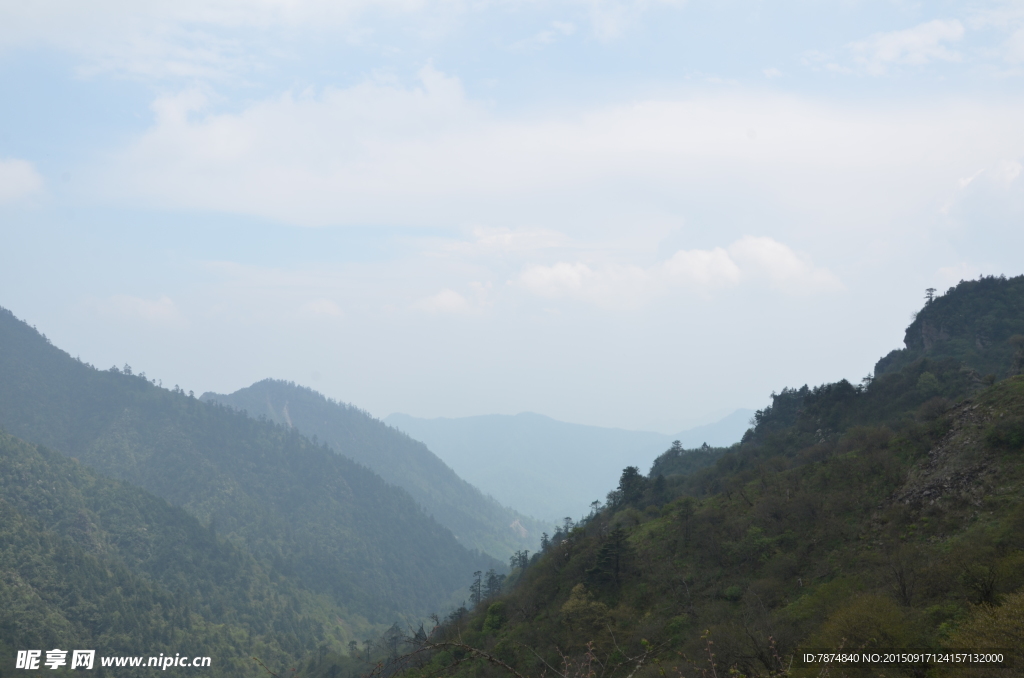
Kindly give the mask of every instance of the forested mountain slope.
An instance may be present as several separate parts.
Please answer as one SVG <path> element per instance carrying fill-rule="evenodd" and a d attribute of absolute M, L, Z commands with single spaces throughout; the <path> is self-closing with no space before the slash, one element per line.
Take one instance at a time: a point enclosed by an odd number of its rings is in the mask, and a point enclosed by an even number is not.
<path fill-rule="evenodd" d="M 934 289 L 929 292 L 931 298 L 921 310 L 907 329 L 904 341 L 905 348 L 893 351 L 878 362 L 875 369 L 876 375 L 899 369 L 923 357 L 939 358 L 948 357 L 961 361 L 982 375 L 1003 378 L 1024 367 L 1024 275 L 1008 279 L 1001 277 L 985 277 L 970 281 L 962 281 L 942 295 L 934 296 Z"/>
<path fill-rule="evenodd" d="M 258 655 L 269 665 L 283 670 L 323 644 L 340 648 L 372 631 L 367 624 L 340 624 L 339 616 L 354 618 L 326 596 L 314 594 L 199 523 L 196 518 L 141 489 L 97 475 L 79 463 L 56 452 L 33 446 L 0 432 L 0 676 L 12 675 L 15 650 L 63 648 L 95 649 L 99 655 L 152 656 L 182 652 L 215 658 L 208 671 L 215 676 L 256 676 L 259 668 L 250 658 Z"/>
<path fill-rule="evenodd" d="M 517 550 L 536 550 L 542 532 L 550 527 L 502 506 L 459 477 L 424 445 L 353 406 L 332 401 L 310 389 L 287 382 L 267 379 L 227 395 L 204 393 L 201 400 L 220 403 L 246 412 L 253 417 L 264 416 L 276 423 L 294 428 L 306 436 L 324 442 L 335 451 L 371 469 L 388 482 L 404 489 L 434 518 L 453 532 L 464 546 L 482 551 L 504 561 Z"/>
<path fill-rule="evenodd" d="M 802 649 L 832 650 L 999 648 L 1016 654 L 1017 668 L 991 668 L 978 672 L 957 666 L 834 665 L 828 675 L 1019 675 L 1024 623 L 1024 375 L 988 384 L 977 371 L 955 359 L 923 357 L 856 387 L 845 381 L 813 388 L 784 389 L 755 418 L 755 425 L 741 443 L 685 466 L 685 474 L 644 476 L 634 467 L 623 471 L 606 507 L 555 535 L 540 556 L 509 578 L 517 584 L 463 616 L 454 615 L 432 634 L 432 643 L 446 643 L 410 673 L 421 675 L 509 676 L 498 661 L 526 676 L 555 671 L 570 676 L 612 676 L 823 675 L 821 666 L 804 666 L 794 659 Z M 677 449 L 659 465 L 666 470 L 687 454 Z M 1012 353 L 992 371 L 1014 372 Z M 946 296 L 955 304 L 958 288 Z"/>
<path fill-rule="evenodd" d="M 0 425 L 14 435 L 73 456 L 102 474 L 129 481 L 181 507 L 241 545 L 314 592 L 328 595 L 341 606 L 377 622 L 390 622 L 399 614 L 421 615 L 440 607 L 470 580 L 472 572 L 493 566 L 494 560 L 463 548 L 451 533 L 423 513 L 407 493 L 388 484 L 366 468 L 302 437 L 297 431 L 250 418 L 229 408 L 201 402 L 184 392 L 164 390 L 128 369 L 100 371 L 74 360 L 6 310 L 0 313 Z"/>

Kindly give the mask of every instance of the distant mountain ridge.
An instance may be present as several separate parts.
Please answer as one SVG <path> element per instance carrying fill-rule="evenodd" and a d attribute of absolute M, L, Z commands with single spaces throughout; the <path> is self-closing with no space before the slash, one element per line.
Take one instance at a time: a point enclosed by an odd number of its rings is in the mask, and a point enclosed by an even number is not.
<path fill-rule="evenodd" d="M 674 435 L 590 426 L 561 422 L 539 414 L 491 415 L 450 419 L 423 419 L 396 413 L 384 418 L 386 423 L 423 442 L 462 477 L 496 498 L 499 502 L 554 522 L 567 516 L 575 518 L 587 514 L 591 502 L 603 500 L 625 466 L 638 466 L 645 469 L 677 439 L 686 447 L 698 447 L 705 442 L 713 446 L 723 447 L 739 441 L 748 426 L 753 410 L 738 410 L 721 421 Z"/>
<path fill-rule="evenodd" d="M 219 403 L 248 413 L 254 417 L 264 416 L 276 423 L 292 427 L 305 435 L 325 443 L 335 451 L 369 468 L 390 483 L 404 489 L 431 515 L 455 534 L 464 546 L 480 550 L 504 561 L 517 550 L 536 550 L 546 524 L 503 506 L 461 478 L 422 443 L 351 405 L 334 401 L 311 389 L 283 381 L 267 379 L 227 395 L 209 392 L 202 395 L 201 400 Z"/>

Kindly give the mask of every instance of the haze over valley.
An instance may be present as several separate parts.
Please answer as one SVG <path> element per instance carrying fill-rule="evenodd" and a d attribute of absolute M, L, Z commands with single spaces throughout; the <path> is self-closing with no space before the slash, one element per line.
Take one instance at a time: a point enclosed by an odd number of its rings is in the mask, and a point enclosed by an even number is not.
<path fill-rule="evenodd" d="M 592 501 L 603 502 L 608 491 L 608 478 L 615 477 L 624 466 L 635 465 L 647 471 L 656 458 L 678 440 L 685 448 L 697 448 L 707 444 L 714 447 L 727 447 L 739 441 L 749 426 L 754 410 L 738 410 L 720 421 L 672 435 L 569 424 L 531 413 L 512 416 L 493 415 L 454 419 L 420 419 L 400 414 L 389 415 L 384 421 L 426 444 L 451 467 L 476 486 L 505 504 L 547 519 L 548 524 L 561 521 L 566 516 L 575 519 L 589 512 Z"/>

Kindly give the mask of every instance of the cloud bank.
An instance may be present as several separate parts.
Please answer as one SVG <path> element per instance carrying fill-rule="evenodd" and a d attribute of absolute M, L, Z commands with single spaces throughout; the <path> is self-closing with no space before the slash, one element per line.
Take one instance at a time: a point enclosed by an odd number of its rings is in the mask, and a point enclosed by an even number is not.
<path fill-rule="evenodd" d="M 34 168 L 33 164 L 25 160 L 17 159 L 0 159 L 0 204 L 10 203 L 38 192 L 43 188 L 43 179 Z"/>
<path fill-rule="evenodd" d="M 528 265 L 513 283 L 538 296 L 548 298 L 571 298 L 606 307 L 636 306 L 652 301 L 657 297 L 679 291 L 707 296 L 717 290 L 736 287 L 747 282 L 762 283 L 787 294 L 807 295 L 842 290 L 843 286 L 838 277 L 826 269 L 818 267 L 783 244 L 769 237 L 746 236 L 725 248 L 679 250 L 668 259 L 646 267 L 617 264 L 589 265 L 583 262 L 559 262 L 552 265 Z"/>
<path fill-rule="evenodd" d="M 994 102 L 928 101 L 894 108 L 881 104 L 843 110 L 806 98 L 749 92 L 607 106 L 525 120 L 502 117 L 466 95 L 459 80 L 427 65 L 413 86 L 371 80 L 350 88 L 280 96 L 253 103 L 237 113 L 215 112 L 202 92 L 192 90 L 154 102 L 155 125 L 99 173 L 97 191 L 115 199 L 166 207 L 241 213 L 306 226 L 391 224 L 463 226 L 493 214 L 507 215 L 509 221 L 490 221 L 494 227 L 532 223 L 554 227 L 564 219 L 617 220 L 645 204 L 677 211 L 680 201 L 744 198 L 752 204 L 779 205 L 831 220 L 831 227 L 864 227 L 880 213 L 938 210 L 961 180 L 981 168 L 1024 159 L 1024 99 Z"/>

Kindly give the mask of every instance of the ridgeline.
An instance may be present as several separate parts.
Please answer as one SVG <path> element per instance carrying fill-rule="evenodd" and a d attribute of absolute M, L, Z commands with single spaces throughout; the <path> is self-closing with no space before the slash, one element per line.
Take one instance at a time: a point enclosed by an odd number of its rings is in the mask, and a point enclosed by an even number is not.
<path fill-rule="evenodd" d="M 222 404 L 297 430 L 305 436 L 325 443 L 333 450 L 367 467 L 390 483 L 406 491 L 435 519 L 453 532 L 464 546 L 489 554 L 503 561 L 520 549 L 535 549 L 544 526 L 537 521 L 504 507 L 459 477 L 422 443 L 353 406 L 333 401 L 310 389 L 287 382 L 267 379 L 228 395 L 205 393 L 200 399 Z"/>
<path fill-rule="evenodd" d="M 425 514 L 409 494 L 389 484 L 368 469 L 283 426 L 250 418 L 228 407 L 203 402 L 177 388 L 167 391 L 128 367 L 99 370 L 70 357 L 8 311 L 0 309 L 0 422 L 5 460 L 23 480 L 5 483 L 0 506 L 8 515 L 11 541 L 3 542 L 0 600 L 20 600 L 42 620 L 38 639 L 61 636 L 51 629 L 74 629 L 70 637 L 94 640 L 99 648 L 149 655 L 153 649 L 201 638 L 181 630 L 207 627 L 226 657 L 238 657 L 263 642 L 268 661 L 290 662 L 320 647 L 341 652 L 346 643 L 380 632 L 397 619 L 409 623 L 458 600 L 474 572 L 503 564 L 462 546 L 450 531 Z M 0 628 L 11 629 L 11 639 L 37 638 L 17 604 L 0 608 Z M 57 478 L 101 495 L 66 500 L 50 489 Z M 190 564 L 175 571 L 170 561 L 152 559 L 181 542 Z M 69 561 L 85 563 L 83 571 L 63 582 Z M 106 591 L 114 580 L 129 582 L 134 593 Z M 105 522 L 104 516 L 131 516 L 143 511 L 134 523 Z M 241 669 L 225 661 L 213 673 L 232 676 Z M 139 557 L 132 538 L 152 547 Z M 93 535 L 97 541 L 72 536 L 77 528 Z M 122 481 L 104 485 L 99 476 Z M 74 513 L 74 501 L 89 507 Z"/>
<path fill-rule="evenodd" d="M 427 649 L 394 664 L 410 676 L 591 676 L 640 678 L 646 676 L 819 676 L 824 667 L 799 662 L 803 650 L 836 651 L 1000 648 L 1016 656 L 1016 667 L 834 665 L 829 676 L 1017 675 L 1024 660 L 1024 380 L 1016 334 L 1024 324 L 1024 278 L 989 278 L 962 284 L 928 303 L 908 330 L 907 347 L 880 361 L 877 376 L 856 386 L 844 380 L 814 388 L 787 388 L 774 395 L 740 443 L 729 448 L 670 449 L 655 462 L 650 476 L 627 467 L 604 505 L 577 523 L 569 521 L 522 570 L 514 570 L 505 591 L 443 621 L 418 647 Z"/>

